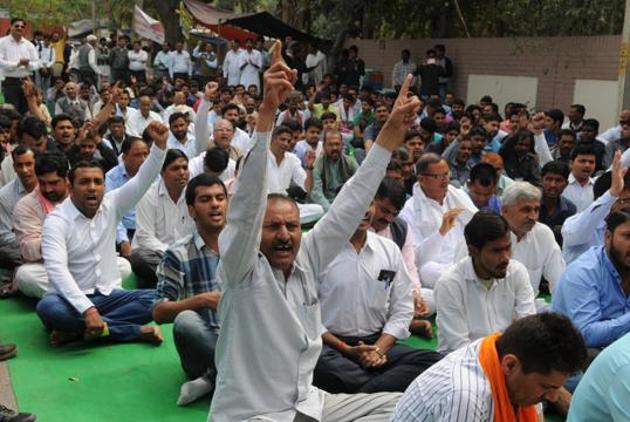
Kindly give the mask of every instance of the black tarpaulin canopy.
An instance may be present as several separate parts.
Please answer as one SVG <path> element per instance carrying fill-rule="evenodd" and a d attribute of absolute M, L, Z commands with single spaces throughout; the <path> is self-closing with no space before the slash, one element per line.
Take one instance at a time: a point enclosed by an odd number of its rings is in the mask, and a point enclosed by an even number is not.
<path fill-rule="evenodd" d="M 240 15 L 234 18 L 229 19 L 223 23 L 249 30 L 258 34 L 274 38 L 283 39 L 287 36 L 291 36 L 295 40 L 308 42 L 321 43 L 325 41 L 314 37 L 291 26 L 267 12 L 259 12 L 250 14 Z"/>

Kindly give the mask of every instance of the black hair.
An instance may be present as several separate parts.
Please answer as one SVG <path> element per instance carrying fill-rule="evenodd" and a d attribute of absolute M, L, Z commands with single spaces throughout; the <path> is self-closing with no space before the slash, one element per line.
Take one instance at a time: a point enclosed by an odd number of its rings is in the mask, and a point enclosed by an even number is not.
<path fill-rule="evenodd" d="M 478 163 L 471 168 L 469 175 L 469 183 L 480 182 L 478 183 L 485 187 L 488 187 L 497 183 L 498 181 L 499 175 L 496 170 L 491 164 L 487 163 Z"/>
<path fill-rule="evenodd" d="M 493 103 L 493 101 L 492 97 L 488 95 L 485 95 L 481 97 L 480 102 L 487 103 Z"/>
<path fill-rule="evenodd" d="M 187 113 L 179 112 L 175 112 L 169 116 L 169 126 L 173 124 L 176 120 L 181 119 L 183 119 L 188 122 Z"/>
<path fill-rule="evenodd" d="M 123 154 L 127 154 L 132 147 L 135 142 L 144 142 L 146 145 L 147 143 L 143 138 L 133 137 L 127 137 L 123 142 L 121 146 L 121 151 Z"/>
<path fill-rule="evenodd" d="M 108 125 L 115 124 L 125 124 L 125 121 L 123 117 L 119 115 L 114 115 L 116 116 L 112 116 L 108 121 Z"/>
<path fill-rule="evenodd" d="M 556 122 L 559 122 L 561 125 L 564 120 L 564 114 L 561 110 L 557 109 L 551 109 L 547 111 L 546 110 L 545 114 L 548 118 L 549 117 Z"/>
<path fill-rule="evenodd" d="M 229 104 L 224 105 L 221 110 L 221 115 L 225 115 L 226 112 L 233 109 L 238 111 L 240 114 L 240 109 L 236 104 L 232 103 L 227 103 Z"/>
<path fill-rule="evenodd" d="M 465 107 L 465 101 L 463 99 L 457 98 L 453 100 L 452 105 L 462 105 L 460 106 Z"/>
<path fill-rule="evenodd" d="M 384 178 L 381 182 L 375 195 L 375 199 L 387 199 L 395 207 L 398 212 L 403 208 L 406 201 L 406 191 L 404 185 L 397 181 L 392 179 Z"/>
<path fill-rule="evenodd" d="M 305 121 L 304 126 L 305 130 L 307 130 L 312 127 L 318 128 L 320 131 L 323 130 L 323 125 L 320 119 L 313 117 L 311 117 Z"/>
<path fill-rule="evenodd" d="M 204 158 L 204 167 L 216 174 L 221 174 L 228 167 L 229 161 L 229 156 L 228 152 L 216 146 L 206 151 Z"/>
<path fill-rule="evenodd" d="M 567 163 L 560 161 L 555 161 L 551 161 L 547 163 L 542 167 L 541 172 L 541 177 L 543 177 L 547 174 L 554 174 L 560 176 L 567 181 L 570 173 L 570 169 Z"/>
<path fill-rule="evenodd" d="M 105 172 L 103 167 L 99 161 L 93 160 L 85 161 L 87 160 L 81 160 L 73 165 L 68 174 L 68 177 L 71 185 L 73 185 L 76 173 L 77 170 L 81 168 L 99 168 L 105 177 Z"/>
<path fill-rule="evenodd" d="M 630 207 L 625 207 L 621 209 L 616 211 L 611 211 L 605 219 L 607 231 L 614 233 L 615 229 L 626 222 L 630 221 Z"/>
<path fill-rule="evenodd" d="M 506 237 L 510 232 L 509 224 L 503 216 L 490 211 L 479 211 L 474 214 L 472 218 L 465 227 L 464 234 L 466 244 L 481 249 L 488 243 Z"/>
<path fill-rule="evenodd" d="M 500 123 L 501 121 L 501 119 L 497 114 L 485 113 L 480 116 L 480 120 L 482 120 L 486 122 L 495 121 Z"/>
<path fill-rule="evenodd" d="M 592 155 L 596 157 L 597 157 L 597 155 L 594 148 L 592 144 L 590 144 L 578 143 L 573 149 L 571 152 L 570 157 L 571 161 L 578 157 L 576 156 L 583 155 Z"/>
<path fill-rule="evenodd" d="M 585 115 L 586 111 L 586 109 L 584 105 L 580 104 L 572 104 L 570 107 L 575 109 L 582 117 Z"/>
<path fill-rule="evenodd" d="M 202 186 L 210 186 L 219 185 L 222 187 L 225 194 L 227 197 L 227 189 L 225 185 L 221 179 L 217 176 L 212 175 L 205 173 L 201 173 L 193 178 L 189 181 L 187 186 L 185 196 L 187 206 L 193 206 L 197 195 L 196 188 Z"/>
<path fill-rule="evenodd" d="M 278 137 L 283 134 L 289 134 L 291 137 L 293 134 L 293 132 L 288 126 L 282 125 L 276 127 L 273 131 L 272 135 L 272 139 L 274 139 Z"/>
<path fill-rule="evenodd" d="M 292 132 L 301 131 L 302 128 L 300 124 L 295 119 L 291 119 L 288 121 L 283 123 L 285 126 L 289 128 Z"/>
<path fill-rule="evenodd" d="M 558 313 L 546 312 L 523 317 L 512 323 L 503 333 L 496 343 L 496 349 L 500 359 L 507 354 L 515 355 L 519 359 L 524 375 L 533 372 L 543 374 L 548 374 L 555 370 L 564 374 L 572 374 L 583 368 L 587 360 L 587 352 L 583 337 L 567 317 Z"/>
<path fill-rule="evenodd" d="M 591 118 L 589 119 L 585 119 L 583 122 L 582 128 L 583 127 L 585 126 L 592 127 L 595 131 L 597 134 L 599 131 L 600 124 L 598 120 Z"/>
<path fill-rule="evenodd" d="M 425 130 L 432 133 L 437 131 L 437 125 L 434 119 L 429 117 L 427 117 L 422 119 L 420 123 L 420 127 Z"/>
<path fill-rule="evenodd" d="M 171 164 L 178 159 L 181 158 L 185 159 L 187 163 L 189 160 L 186 154 L 182 151 L 178 149 L 168 149 L 163 163 L 161 171 L 165 171 L 168 167 Z"/>
<path fill-rule="evenodd" d="M 337 115 L 332 112 L 325 112 L 321 115 L 320 119 L 323 123 L 324 120 L 328 120 L 332 119 L 333 120 L 337 120 Z"/>
<path fill-rule="evenodd" d="M 29 152 L 33 153 L 34 156 L 36 154 L 35 153 L 32 148 L 28 146 L 23 144 L 19 144 L 17 147 L 12 150 L 11 155 L 14 162 L 16 161 L 16 157 L 23 155 Z"/>
<path fill-rule="evenodd" d="M 17 128 L 17 135 L 20 140 L 25 133 L 35 139 L 39 139 L 46 135 L 46 127 L 45 123 L 35 117 L 30 116 L 24 118 L 19 124 Z"/>
<path fill-rule="evenodd" d="M 559 133 L 559 137 L 566 136 L 570 136 L 575 140 L 577 140 L 577 136 L 575 132 L 575 131 L 572 130 L 567 128 L 568 129 L 562 129 Z"/>
<path fill-rule="evenodd" d="M 488 133 L 484 127 L 479 126 L 475 126 L 468 132 L 469 137 L 477 136 L 477 135 L 481 136 L 485 139 L 489 138 L 488 137 Z"/>
<path fill-rule="evenodd" d="M 24 22 L 22 23 L 26 24 L 26 20 L 20 17 L 15 17 L 10 20 L 10 25 L 12 26 L 17 22 Z"/>
<path fill-rule="evenodd" d="M 402 171 L 402 167 L 400 163 L 396 160 L 392 158 L 388 164 L 386 168 L 386 171 Z"/>
<path fill-rule="evenodd" d="M 75 123 L 72 117 L 66 114 L 59 114 L 54 116 L 51 121 L 51 126 L 53 129 L 56 128 L 57 124 L 62 121 L 70 121 L 76 129 Z"/>
<path fill-rule="evenodd" d="M 38 177 L 48 173 L 54 172 L 58 176 L 63 178 L 67 177 L 69 169 L 69 162 L 64 153 L 53 151 L 45 151 L 44 153 L 37 155 L 35 163 L 35 173 Z"/>
<path fill-rule="evenodd" d="M 417 137 L 422 138 L 420 132 L 414 129 L 410 129 L 405 133 L 404 140 L 405 143 L 410 140 Z"/>
<path fill-rule="evenodd" d="M 392 159 L 396 160 L 400 162 L 406 162 L 408 161 L 410 157 L 408 149 L 404 146 L 401 146 L 392 152 Z"/>

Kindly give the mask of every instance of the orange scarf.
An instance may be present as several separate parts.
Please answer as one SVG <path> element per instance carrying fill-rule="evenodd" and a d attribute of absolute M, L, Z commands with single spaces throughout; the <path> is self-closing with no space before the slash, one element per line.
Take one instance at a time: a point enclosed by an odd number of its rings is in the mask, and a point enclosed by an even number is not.
<path fill-rule="evenodd" d="M 481 342 L 479 352 L 479 361 L 491 386 L 494 406 L 494 422 L 533 422 L 537 422 L 537 414 L 535 405 L 518 407 L 518 420 L 516 417 L 515 411 L 510 399 L 496 348 L 496 341 L 502 336 L 498 332 L 485 337 Z"/>

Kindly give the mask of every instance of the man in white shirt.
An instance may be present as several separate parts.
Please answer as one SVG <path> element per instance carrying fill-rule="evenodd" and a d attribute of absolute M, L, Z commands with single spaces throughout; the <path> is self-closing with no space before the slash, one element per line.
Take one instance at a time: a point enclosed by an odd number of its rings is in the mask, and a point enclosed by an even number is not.
<path fill-rule="evenodd" d="M 189 159 L 197 156 L 199 151 L 197 147 L 196 140 L 189 132 L 189 121 L 186 113 L 176 112 L 171 114 L 168 120 L 170 131 L 167 145 L 169 149 L 179 149 L 185 153 Z"/>
<path fill-rule="evenodd" d="M 630 109 L 623 109 L 619 117 L 619 123 L 615 126 L 608 129 L 602 133 L 597 136 L 597 140 L 599 140 L 605 144 L 618 140 L 622 137 L 622 123 L 630 122 Z"/>
<path fill-rule="evenodd" d="M 156 55 L 153 62 L 153 68 L 155 75 L 157 79 L 165 78 L 170 76 L 169 73 L 171 67 L 172 59 L 170 49 L 171 47 L 169 42 L 165 41 L 162 45 L 162 49 Z"/>
<path fill-rule="evenodd" d="M 409 337 L 409 327 L 414 311 L 411 279 L 398 246 L 392 241 L 369 231 L 375 212 L 375 206 L 373 202 L 349 241 L 330 264 L 318 276 L 318 293 L 321 304 L 323 349 L 314 372 L 314 385 L 330 393 L 347 393 L 389 391 L 403 391 L 416 376 L 441 359 L 441 355 L 435 352 L 416 349 L 395 343 Z M 377 349 L 367 351 L 365 345 L 373 345 Z"/>
<path fill-rule="evenodd" d="M 241 52 L 239 49 L 239 44 L 237 40 L 231 40 L 231 49 L 227 52 L 222 66 L 223 70 L 223 76 L 227 81 L 227 86 L 235 86 L 240 83 L 241 73 L 241 65 L 240 58 Z"/>
<path fill-rule="evenodd" d="M 0 71 L 4 77 L 2 84 L 2 89 L 6 103 L 13 104 L 19 113 L 23 114 L 27 112 L 28 106 L 22 90 L 22 83 L 21 79 L 28 76 L 39 68 L 39 60 L 37 52 L 33 44 L 22 36 L 26 25 L 26 20 L 19 18 L 12 18 L 11 23 L 10 34 L 4 37 L 0 38 Z"/>
<path fill-rule="evenodd" d="M 267 164 L 270 133 L 273 126 L 276 110 L 292 89 L 297 72 L 288 68 L 281 60 L 281 42 L 276 42 L 271 66 L 264 76 L 265 93 L 257 124 L 257 140 L 243 167 L 236 192 L 232 198 L 228 214 L 228 224 L 219 237 L 220 264 L 217 272 L 223 294 L 219 314 L 222 325 L 215 356 L 218 373 L 210 420 L 217 422 L 254 419 L 281 421 L 308 420 L 333 422 L 357 420 L 369 415 L 371 421 L 387 421 L 399 393 L 384 393 L 349 395 L 330 395 L 312 386 L 313 371 L 321 350 L 321 321 L 316 279 L 348 241 L 370 203 L 390 159 L 391 152 L 402 143 L 405 131 L 412 123 L 419 104 L 417 98 L 407 98 L 409 80 L 405 83 L 390 119 L 384 127 L 375 145 L 354 178 L 347 183 L 328 213 L 303 239 L 296 204 L 282 195 L 273 195 L 267 200 Z M 375 346 L 368 346 L 368 350 L 376 350 Z"/>
<path fill-rule="evenodd" d="M 540 189 L 526 182 L 514 182 L 507 187 L 502 196 L 502 216 L 508 221 L 512 234 L 512 258 L 525 266 L 529 274 L 529 279 L 536 296 L 539 292 L 539 288 L 542 276 L 549 282 L 549 291 L 553 292 L 556 284 L 566 267 L 560 248 L 551 229 L 538 221 L 541 195 Z"/>
<path fill-rule="evenodd" d="M 508 222 L 502 217 L 490 211 L 477 212 L 466 226 L 464 232 L 469 255 L 458 262 L 442 275 L 435 289 L 438 331 L 438 351 L 445 353 L 451 352 L 465 346 L 478 339 L 497 331 L 504 331 L 514 319 L 536 313 L 534 293 L 529 281 L 528 273 L 524 266 L 511 258 L 511 234 Z"/>
<path fill-rule="evenodd" d="M 232 123 L 234 128 L 234 134 L 230 144 L 236 147 L 244 154 L 248 152 L 252 146 L 251 139 L 247 133 L 238 127 L 238 125 L 240 118 L 240 109 L 235 103 L 227 103 L 222 109 L 222 118 L 226 119 Z"/>
<path fill-rule="evenodd" d="M 300 161 L 295 154 L 289 152 L 289 148 L 292 138 L 292 132 L 287 126 L 278 126 L 273 132 L 270 147 L 271 154 L 268 155 L 268 187 L 269 193 L 276 193 L 287 194 L 287 191 L 292 184 L 298 187 L 308 194 L 312 187 L 312 168 L 314 160 L 314 154 L 310 154 L 309 162 L 305 170 L 302 166 Z"/>
<path fill-rule="evenodd" d="M 37 49 L 40 62 L 40 69 L 35 72 L 36 85 L 40 87 L 45 94 L 50 87 L 50 85 L 52 74 L 52 68 L 56 60 L 55 50 L 50 43 L 50 35 L 46 34 L 43 40 L 36 48 Z"/>
<path fill-rule="evenodd" d="M 196 113 L 193 108 L 187 105 L 186 101 L 186 94 L 181 90 L 175 90 L 173 93 L 173 103 L 169 106 L 163 111 L 162 116 L 164 122 L 168 122 L 171 115 L 178 112 L 186 114 L 188 116 L 189 122 L 195 121 L 196 117 Z"/>
<path fill-rule="evenodd" d="M 46 327 L 52 331 L 50 338 L 51 344 L 56 345 L 83 337 L 87 340 L 106 338 L 116 341 L 142 341 L 158 344 L 164 340 L 158 327 L 143 325 L 151 321 L 151 308 L 155 294 L 155 290 L 134 290 L 128 291 L 120 289 L 121 279 L 116 264 L 115 245 L 117 224 L 126 212 L 138 202 L 158 175 L 165 156 L 168 128 L 154 121 L 148 129 L 154 142 L 149 155 L 134 178 L 120 188 L 104 194 L 105 178 L 101 167 L 86 163 L 72 169 L 69 176 L 72 194 L 50 214 L 44 222 L 42 240 L 42 253 L 49 280 L 49 293 L 38 303 L 37 312 Z"/>
<path fill-rule="evenodd" d="M 185 189 L 189 178 L 188 159 L 182 151 L 175 149 L 169 149 L 163 164 L 159 181 L 153 184 L 140 201 L 136 209 L 136 230 L 132 242 L 132 252 L 130 260 L 132 268 L 138 279 L 138 288 L 154 288 L 157 282 L 156 269 L 166 249 L 180 239 L 191 234 L 194 228 L 194 223 L 189 215 L 185 200 Z"/>
<path fill-rule="evenodd" d="M 259 73 L 263 65 L 261 53 L 253 48 L 254 41 L 248 38 L 246 41 L 246 49 L 241 53 L 239 65 L 240 65 L 240 84 L 244 86 L 246 89 L 253 84 L 257 87 L 258 93 L 260 90 L 260 77 Z"/>
<path fill-rule="evenodd" d="M 455 251 L 456 247 L 463 237 L 464 227 L 472 217 L 477 210 L 467 193 L 449 184 L 450 174 L 448 163 L 441 157 L 432 153 L 426 153 L 417 161 L 416 168 L 418 181 L 413 187 L 413 195 L 406 203 L 399 216 L 406 221 L 413 233 L 416 244 L 416 263 L 419 269 L 423 286 L 427 288 L 433 288 L 443 271 L 454 263 L 456 259 Z"/>
<path fill-rule="evenodd" d="M 411 73 L 413 74 L 417 69 L 416 63 L 410 60 L 410 51 L 407 49 L 403 49 L 401 52 L 401 61 L 397 62 L 394 66 L 392 72 L 392 88 L 397 91 L 399 90 L 407 74 Z"/>
<path fill-rule="evenodd" d="M 151 110 L 152 102 L 151 96 L 146 93 L 142 93 L 138 99 L 139 107 L 139 112 L 130 116 L 125 123 L 126 133 L 132 136 L 141 137 L 143 132 L 149 124 L 150 122 L 155 121 L 162 123 L 162 117 L 156 112 Z"/>
<path fill-rule="evenodd" d="M 174 81 L 177 78 L 187 80 L 191 77 L 192 73 L 192 63 L 190 55 L 187 50 L 183 50 L 183 43 L 177 42 L 175 45 L 175 50 L 171 52 L 171 61 L 169 71 L 170 78 Z"/>
<path fill-rule="evenodd" d="M 147 52 L 142 49 L 140 41 L 136 40 L 133 44 L 133 49 L 128 52 L 129 66 L 130 76 L 135 77 L 138 83 L 146 81 L 146 66 L 149 59 Z"/>
<path fill-rule="evenodd" d="M 576 207 L 578 213 L 586 209 L 594 201 L 593 189 L 594 181 L 591 177 L 595 171 L 596 159 L 596 154 L 591 145 L 579 144 L 572 150 L 570 163 L 571 169 L 571 173 L 568 180 L 568 184 L 561 195 L 571 201 Z"/>

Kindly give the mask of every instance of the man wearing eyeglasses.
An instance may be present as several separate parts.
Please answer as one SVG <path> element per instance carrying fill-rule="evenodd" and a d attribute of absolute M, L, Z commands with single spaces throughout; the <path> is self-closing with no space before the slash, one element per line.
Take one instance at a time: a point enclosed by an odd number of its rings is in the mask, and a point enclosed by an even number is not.
<path fill-rule="evenodd" d="M 605 144 L 607 144 L 620 138 L 624 122 L 630 122 L 630 109 L 623 109 L 619 117 L 619 120 L 617 125 L 608 129 L 604 132 L 598 135 L 596 138 Z"/>
<path fill-rule="evenodd" d="M 39 68 L 39 61 L 38 54 L 34 45 L 23 37 L 23 32 L 26 24 L 24 20 L 20 18 L 12 18 L 11 23 L 10 34 L 0 39 L 0 71 L 4 74 L 5 78 L 2 84 L 2 88 L 6 102 L 12 104 L 21 115 L 27 112 L 28 106 L 22 90 L 22 79 L 28 76 Z"/>
<path fill-rule="evenodd" d="M 449 184 L 451 174 L 446 160 L 437 154 L 427 153 L 420 158 L 416 165 L 417 182 L 413 187 L 413 196 L 407 201 L 400 214 L 401 218 L 405 220 L 411 229 L 416 240 L 416 262 L 420 272 L 420 278 L 425 288 L 432 288 L 443 271 L 449 266 L 454 263 L 456 246 L 463 235 L 464 227 L 478 210 L 465 192 Z"/>

